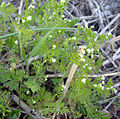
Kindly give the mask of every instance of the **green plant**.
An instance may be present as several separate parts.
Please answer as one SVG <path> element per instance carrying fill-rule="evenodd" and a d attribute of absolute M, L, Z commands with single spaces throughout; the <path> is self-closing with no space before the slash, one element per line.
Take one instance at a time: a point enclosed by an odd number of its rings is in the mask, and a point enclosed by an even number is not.
<path fill-rule="evenodd" d="M 105 98 L 109 97 L 110 91 L 106 88 L 112 86 L 112 82 L 110 80 L 106 85 L 102 77 L 99 77 L 94 80 L 88 76 L 94 73 L 98 73 L 98 67 L 102 65 L 101 54 L 99 51 L 99 45 L 102 45 L 103 41 L 109 39 L 110 35 L 105 35 L 99 36 L 97 40 L 93 40 L 96 38 L 97 34 L 92 31 L 92 27 L 90 28 L 83 28 L 81 25 L 76 28 L 69 28 L 77 22 L 76 20 L 69 20 L 64 18 L 63 11 L 63 7 L 66 7 L 69 0 L 64 3 L 58 3 L 54 0 L 50 0 L 46 2 L 39 8 L 40 2 L 36 6 L 36 8 L 30 7 L 28 11 L 28 4 L 27 0 L 26 1 L 26 11 L 22 11 L 22 15 L 18 15 L 16 12 L 16 8 L 12 5 L 2 4 L 0 7 L 0 11 L 5 14 L 0 14 L 0 22 L 4 24 L 0 26 L 2 30 L 0 38 L 0 50 L 2 55 L 5 55 L 5 52 L 8 52 L 7 59 L 8 64 L 1 61 L 0 70 L 0 89 L 4 91 L 3 89 L 7 87 L 10 92 L 16 91 L 19 95 L 20 98 L 25 100 L 31 107 L 36 109 L 40 113 L 52 117 L 52 115 L 61 115 L 69 113 L 70 115 L 74 112 L 76 117 L 83 115 L 87 118 L 94 119 L 103 119 L 101 112 L 95 110 L 101 110 L 98 107 L 98 101 L 103 99 L 101 95 Z M 65 87 L 62 83 L 64 83 L 64 78 L 67 77 L 71 67 L 74 63 L 78 66 L 77 70 L 67 93 L 64 100 L 62 98 L 62 93 Z M 45 72 L 51 72 L 56 75 L 59 74 L 64 74 L 63 78 L 55 78 L 47 79 Z M 0 103 L 1 111 L 4 117 L 6 112 L 8 112 L 9 107 L 8 103 L 4 104 L 8 106 L 8 108 L 3 107 L 3 103 Z M 45 85 L 48 80 L 53 81 L 51 87 Z M 85 42 L 85 46 L 77 46 L 82 40 Z M 11 15 L 13 12 L 17 17 L 15 20 Z M 76 29 L 76 33 L 71 32 Z M 10 30 L 5 31 L 7 30 L 9 25 Z M 31 59 L 34 59 L 31 64 Z M 51 91 L 48 89 L 52 87 Z M 98 60 L 96 61 L 97 56 L 98 56 Z M 19 18 L 21 21 L 20 23 Z M 3 49 L 1 48 L 6 47 Z"/>

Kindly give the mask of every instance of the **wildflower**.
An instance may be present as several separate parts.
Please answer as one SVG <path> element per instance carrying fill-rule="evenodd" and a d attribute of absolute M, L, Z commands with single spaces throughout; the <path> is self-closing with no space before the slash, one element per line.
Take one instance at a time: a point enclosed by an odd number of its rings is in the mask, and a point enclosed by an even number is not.
<path fill-rule="evenodd" d="M 102 84 L 105 85 L 105 81 L 102 81 Z"/>
<path fill-rule="evenodd" d="M 56 45 L 53 45 L 53 49 L 57 48 L 56 47 Z"/>
<path fill-rule="evenodd" d="M 25 23 L 25 20 L 23 18 L 22 23 Z"/>
<path fill-rule="evenodd" d="M 114 88 L 113 88 L 115 93 L 117 93 L 117 90 Z"/>
<path fill-rule="evenodd" d="M 48 80 L 46 76 L 45 77 L 45 81 L 47 81 Z"/>
<path fill-rule="evenodd" d="M 16 46 L 18 43 L 17 39 L 15 42 Z"/>
<path fill-rule="evenodd" d="M 111 32 L 108 32 L 109 37 L 111 34 L 112 36 Z"/>
<path fill-rule="evenodd" d="M 85 66 L 82 67 L 85 68 Z"/>
<path fill-rule="evenodd" d="M 88 66 L 88 64 L 85 64 L 85 66 Z"/>
<path fill-rule="evenodd" d="M 28 9 L 32 8 L 33 9 L 36 7 L 34 5 L 30 5 Z"/>
<path fill-rule="evenodd" d="M 48 18 L 51 19 L 53 17 L 51 16 Z"/>
<path fill-rule="evenodd" d="M 34 99 L 33 104 L 36 104 L 36 101 Z"/>
<path fill-rule="evenodd" d="M 56 60 L 55 58 L 52 58 L 52 61 L 53 63 L 57 61 Z"/>
<path fill-rule="evenodd" d="M 79 53 L 81 54 L 77 54 L 82 58 L 83 58 L 83 54 Z"/>
<path fill-rule="evenodd" d="M 64 85 L 62 85 L 62 88 L 65 89 L 67 87 Z"/>
<path fill-rule="evenodd" d="M 97 84 L 94 84 L 94 87 L 97 87 Z"/>
<path fill-rule="evenodd" d="M 91 27 L 92 28 L 94 28 L 93 24 Z"/>
<path fill-rule="evenodd" d="M 28 16 L 27 19 L 28 20 L 32 20 L 32 16 Z"/>
<path fill-rule="evenodd" d="M 105 76 L 103 74 L 101 78 L 103 80 L 105 80 Z"/>
<path fill-rule="evenodd" d="M 103 87 L 101 83 L 100 85 L 98 86 L 102 88 L 102 90 L 104 90 L 104 85 Z"/>
<path fill-rule="evenodd" d="M 83 58 L 81 58 L 81 61 L 85 62 L 85 59 Z"/>
<path fill-rule="evenodd" d="M 85 50 L 83 50 L 87 47 L 85 46 L 79 46 L 78 51 L 80 53 L 81 53 L 85 54 Z"/>
<path fill-rule="evenodd" d="M 66 15 L 62 15 L 62 18 L 66 17 L 64 16 Z"/>
<path fill-rule="evenodd" d="M 91 51 L 88 47 L 87 52 L 90 53 L 91 53 Z"/>
<path fill-rule="evenodd" d="M 88 67 L 90 71 L 91 69 L 92 71 L 92 67 Z"/>
<path fill-rule="evenodd" d="M 30 93 L 29 90 L 25 93 L 28 94 Z"/>
<path fill-rule="evenodd" d="M 50 35 L 49 38 L 52 38 L 52 35 Z"/>
<path fill-rule="evenodd" d="M 65 0 L 61 0 L 61 3 L 65 3 L 67 1 Z"/>
<path fill-rule="evenodd" d="M 91 59 L 93 59 L 94 55 L 92 53 L 91 55 Z"/>
<path fill-rule="evenodd" d="M 76 40 L 76 37 L 72 37 L 72 39 Z"/>
<path fill-rule="evenodd" d="M 12 70 L 12 68 L 9 69 Z"/>
<path fill-rule="evenodd" d="M 62 30 L 57 31 L 60 33 L 61 31 Z"/>
<path fill-rule="evenodd" d="M 93 47 L 91 50 L 91 53 L 93 53 L 94 49 Z"/>
<path fill-rule="evenodd" d="M 72 21 L 68 19 L 68 22 L 70 22 Z"/>
<path fill-rule="evenodd" d="M 53 12 L 53 15 L 55 15 L 55 12 Z"/>
<path fill-rule="evenodd" d="M 2 2 L 1 6 L 2 6 L 6 3 Z"/>
<path fill-rule="evenodd" d="M 105 89 L 110 90 L 110 88 L 108 87 Z"/>
<path fill-rule="evenodd" d="M 81 80 L 84 84 L 86 81 L 86 79 L 84 78 Z"/>

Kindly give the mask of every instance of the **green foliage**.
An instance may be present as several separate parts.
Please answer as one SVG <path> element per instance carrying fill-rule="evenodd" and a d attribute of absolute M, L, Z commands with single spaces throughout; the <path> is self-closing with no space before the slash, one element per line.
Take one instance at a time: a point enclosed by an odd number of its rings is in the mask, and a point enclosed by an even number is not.
<path fill-rule="evenodd" d="M 10 91 L 16 90 L 17 93 L 20 94 L 21 98 L 25 100 L 27 104 L 36 109 L 38 112 L 47 116 L 48 114 L 51 118 L 53 114 L 58 115 L 58 114 L 62 115 L 69 113 L 70 116 L 74 113 L 76 118 L 83 115 L 87 118 L 92 119 L 100 119 L 104 118 L 100 111 L 98 101 L 105 99 L 110 96 L 110 89 L 115 90 L 111 86 L 113 85 L 112 80 L 105 83 L 103 77 L 98 77 L 93 80 L 93 79 L 88 76 L 94 74 L 98 74 L 98 67 L 102 65 L 101 54 L 99 51 L 99 45 L 103 43 L 103 42 L 111 37 L 108 35 L 100 35 L 96 41 L 97 33 L 91 31 L 92 27 L 88 28 L 83 28 L 81 25 L 76 28 L 69 28 L 74 25 L 79 21 L 77 20 L 69 20 L 64 18 L 63 11 L 64 13 L 63 7 L 67 7 L 68 0 L 62 4 L 60 0 L 58 4 L 55 0 L 49 0 L 46 2 L 39 8 L 40 2 L 36 6 L 35 8 L 32 7 L 28 8 L 28 0 L 26 0 L 25 3 L 26 7 L 26 11 L 22 11 L 22 15 L 18 15 L 16 12 L 17 9 L 11 5 L 4 4 L 0 6 L 0 11 L 4 14 L 0 14 L 0 23 L 4 23 L 0 27 L 0 34 L 2 34 L 0 44 L 0 50 L 3 56 L 5 54 L 3 50 L 10 53 L 7 58 L 8 60 L 8 64 L 1 61 L 0 68 L 0 81 L 2 97 L 6 98 L 9 95 L 2 89 L 6 88 Z M 73 79 L 66 96 L 64 100 L 61 100 L 63 89 L 64 91 L 64 78 L 67 78 L 71 67 L 73 63 L 77 64 L 78 68 Z M 5 117 L 6 113 L 10 115 L 10 118 L 16 118 L 18 113 L 14 111 L 10 112 L 8 111 L 9 104 L 6 99 L 4 102 L 0 97 L 0 111 Z M 60 78 L 53 78 L 47 79 L 46 72 L 49 72 L 55 74 L 64 74 L 64 77 Z M 13 19 L 11 15 L 13 13 L 16 15 L 17 19 Z M 84 41 L 84 46 L 78 46 L 78 44 L 82 44 L 82 41 Z M 75 34 L 70 30 L 77 30 Z M 39 56 L 39 59 L 35 59 L 35 55 Z M 10 30 L 5 31 L 9 25 Z M 52 84 L 46 84 L 51 80 Z M 30 65 L 31 58 L 34 59 Z M 32 3 L 33 7 L 35 5 Z M 98 60 L 96 61 L 97 56 Z"/>

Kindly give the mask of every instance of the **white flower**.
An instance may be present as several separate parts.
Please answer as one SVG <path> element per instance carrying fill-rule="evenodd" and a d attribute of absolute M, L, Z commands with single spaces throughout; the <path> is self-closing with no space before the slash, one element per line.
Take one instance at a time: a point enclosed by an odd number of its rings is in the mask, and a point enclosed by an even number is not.
<path fill-rule="evenodd" d="M 52 61 L 53 63 L 57 61 L 56 60 L 55 58 L 52 58 Z"/>
<path fill-rule="evenodd" d="M 94 84 L 94 87 L 97 87 L 97 84 Z"/>
<path fill-rule="evenodd" d="M 93 24 L 91 27 L 92 28 L 94 28 Z"/>
<path fill-rule="evenodd" d="M 110 88 L 108 87 L 105 89 L 110 90 Z"/>
<path fill-rule="evenodd" d="M 97 34 L 97 31 L 94 31 L 95 34 Z"/>
<path fill-rule="evenodd" d="M 84 84 L 86 81 L 86 79 L 84 78 L 81 80 Z"/>
<path fill-rule="evenodd" d="M 46 75 L 45 77 L 45 81 L 47 81 L 48 80 Z"/>
<path fill-rule="evenodd" d="M 113 88 L 115 93 L 117 93 L 117 90 L 114 88 Z"/>
<path fill-rule="evenodd" d="M 85 59 L 83 58 L 80 59 L 82 60 L 80 61 L 85 62 Z"/>
<path fill-rule="evenodd" d="M 12 68 L 9 69 L 12 70 Z"/>
<path fill-rule="evenodd" d="M 101 85 L 103 84 L 99 84 L 99 87 L 103 88 L 101 89 L 104 90 L 104 86 Z"/>
<path fill-rule="evenodd" d="M 65 3 L 67 1 L 65 0 L 61 0 L 61 3 Z"/>
<path fill-rule="evenodd" d="M 33 104 L 36 104 L 36 101 L 34 99 Z"/>
<path fill-rule="evenodd" d="M 32 8 L 33 10 L 35 7 L 35 6 L 31 4 L 28 9 Z"/>
<path fill-rule="evenodd" d="M 88 67 L 89 70 L 92 70 L 92 67 Z"/>
<path fill-rule="evenodd" d="M 61 31 L 62 30 L 57 31 L 60 33 Z"/>
<path fill-rule="evenodd" d="M 2 2 L 1 6 L 2 6 L 6 3 Z"/>
<path fill-rule="evenodd" d="M 85 68 L 85 66 L 82 67 Z"/>
<path fill-rule="evenodd" d="M 76 40 L 76 37 L 72 37 L 72 39 Z"/>
<path fill-rule="evenodd" d="M 62 85 L 62 88 L 65 89 L 67 87 L 64 85 Z"/>
<path fill-rule="evenodd" d="M 68 19 L 67 21 L 70 22 L 72 21 Z"/>
<path fill-rule="evenodd" d="M 32 20 L 32 16 L 28 16 L 27 19 L 28 20 Z"/>
<path fill-rule="evenodd" d="M 94 52 L 94 48 L 92 48 L 91 50 L 92 54 Z"/>
<path fill-rule="evenodd" d="M 53 12 L 53 15 L 55 15 L 55 12 Z"/>
<path fill-rule="evenodd" d="M 25 93 L 28 94 L 30 93 L 29 90 Z"/>
<path fill-rule="evenodd" d="M 85 66 L 88 66 L 88 64 L 85 64 Z"/>
<path fill-rule="evenodd" d="M 52 35 L 50 35 L 49 38 L 52 38 Z"/>
<path fill-rule="evenodd" d="M 16 46 L 18 43 L 17 39 L 15 42 Z"/>
<path fill-rule="evenodd" d="M 23 18 L 22 23 L 25 23 L 25 20 Z"/>
<path fill-rule="evenodd" d="M 66 15 L 62 15 L 62 18 L 66 17 L 64 16 Z"/>
<path fill-rule="evenodd" d="M 57 48 L 56 47 L 56 45 L 53 45 L 53 49 Z"/>
<path fill-rule="evenodd" d="M 105 80 L 105 76 L 103 74 L 101 78 L 103 80 Z"/>
<path fill-rule="evenodd" d="M 111 32 L 108 32 L 109 37 L 111 34 L 112 36 Z"/>
<path fill-rule="evenodd" d="M 84 55 L 80 53 L 78 54 L 82 59 Z"/>
<path fill-rule="evenodd" d="M 79 46 L 78 51 L 80 53 L 81 53 L 85 54 L 85 50 L 83 50 L 87 47 L 85 46 Z"/>
<path fill-rule="evenodd" d="M 87 52 L 90 53 L 91 53 L 91 51 L 88 47 Z"/>
<path fill-rule="evenodd" d="M 51 19 L 53 17 L 51 16 L 48 18 Z"/>
<path fill-rule="evenodd" d="M 94 55 L 92 53 L 91 55 L 91 59 L 93 59 Z"/>
<path fill-rule="evenodd" d="M 105 81 L 102 81 L 102 84 L 105 85 Z"/>

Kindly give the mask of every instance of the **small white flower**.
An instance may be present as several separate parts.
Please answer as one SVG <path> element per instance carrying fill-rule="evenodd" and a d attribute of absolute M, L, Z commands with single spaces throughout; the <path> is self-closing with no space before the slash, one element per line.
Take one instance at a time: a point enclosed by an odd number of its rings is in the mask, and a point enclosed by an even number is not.
<path fill-rule="evenodd" d="M 110 88 L 108 87 L 105 89 L 110 90 Z"/>
<path fill-rule="evenodd" d="M 109 37 L 111 34 L 112 36 L 111 32 L 108 32 Z"/>
<path fill-rule="evenodd" d="M 72 20 L 67 19 L 69 20 L 66 21 L 71 22 Z"/>
<path fill-rule="evenodd" d="M 2 6 L 6 3 L 2 2 L 1 6 Z"/>
<path fill-rule="evenodd" d="M 102 81 L 102 84 L 105 85 L 105 81 Z"/>
<path fill-rule="evenodd" d="M 80 53 L 78 54 L 82 59 L 84 55 Z"/>
<path fill-rule="evenodd" d="M 88 47 L 87 51 L 90 55 L 91 51 Z"/>
<path fill-rule="evenodd" d="M 25 20 L 23 18 L 22 23 L 25 23 Z"/>
<path fill-rule="evenodd" d="M 66 17 L 64 16 L 66 15 L 62 15 L 62 18 Z"/>
<path fill-rule="evenodd" d="M 85 68 L 85 66 L 82 67 Z"/>
<path fill-rule="evenodd" d="M 16 46 L 18 43 L 17 39 L 15 42 Z"/>
<path fill-rule="evenodd" d="M 61 33 L 61 30 L 57 31 L 60 33 Z"/>
<path fill-rule="evenodd" d="M 85 64 L 85 66 L 88 66 L 88 64 Z"/>
<path fill-rule="evenodd" d="M 92 28 L 94 28 L 93 24 L 91 27 Z"/>
<path fill-rule="evenodd" d="M 57 61 L 56 60 L 55 58 L 52 58 L 52 61 L 53 63 Z"/>
<path fill-rule="evenodd" d="M 94 87 L 97 87 L 97 84 L 94 84 Z"/>
<path fill-rule="evenodd" d="M 117 91 L 114 87 L 114 92 L 117 93 Z"/>
<path fill-rule="evenodd" d="M 53 15 L 55 15 L 55 12 L 53 12 Z"/>
<path fill-rule="evenodd" d="M 36 104 L 36 101 L 34 99 L 33 104 Z"/>
<path fill-rule="evenodd" d="M 94 48 L 92 48 L 91 51 L 92 54 L 94 52 Z"/>
<path fill-rule="evenodd" d="M 65 0 L 61 0 L 61 3 L 65 3 L 67 1 Z"/>
<path fill-rule="evenodd" d="M 81 80 L 84 84 L 86 81 L 86 79 L 84 78 Z"/>
<path fill-rule="evenodd" d="M 92 67 L 88 67 L 89 70 L 92 70 Z"/>
<path fill-rule="evenodd" d="M 12 63 L 11 66 L 13 69 L 17 66 L 16 65 L 15 63 Z"/>
<path fill-rule="evenodd" d="M 101 89 L 104 90 L 104 86 L 101 85 L 103 84 L 99 84 L 99 87 L 103 88 Z"/>
<path fill-rule="evenodd" d="M 92 53 L 91 55 L 91 59 L 93 59 L 94 55 Z"/>
<path fill-rule="evenodd" d="M 104 86 L 100 87 L 103 89 L 101 90 L 104 90 Z"/>
<path fill-rule="evenodd" d="M 52 38 L 52 35 L 50 35 L 49 38 Z"/>
<path fill-rule="evenodd" d="M 12 70 L 12 68 L 9 69 Z"/>
<path fill-rule="evenodd" d="M 105 76 L 103 74 L 101 78 L 103 80 L 105 80 Z"/>
<path fill-rule="evenodd" d="M 76 37 L 72 37 L 72 39 L 76 40 Z"/>
<path fill-rule="evenodd" d="M 51 16 L 48 18 L 51 19 L 53 17 Z"/>
<path fill-rule="evenodd" d="M 53 45 L 53 49 L 57 48 L 56 47 L 56 45 Z"/>
<path fill-rule="evenodd" d="M 30 7 L 28 7 L 34 9 L 36 7 L 34 5 L 30 5 Z"/>
<path fill-rule="evenodd" d="M 82 60 L 80 61 L 85 62 L 85 59 L 83 58 L 80 59 Z"/>
<path fill-rule="evenodd" d="M 28 94 L 30 93 L 29 90 L 25 93 Z"/>
<path fill-rule="evenodd" d="M 62 88 L 65 89 L 67 87 L 64 85 L 62 85 Z"/>
<path fill-rule="evenodd" d="M 32 16 L 28 16 L 27 19 L 28 20 L 32 20 Z"/>
<path fill-rule="evenodd" d="M 97 31 L 94 31 L 95 34 L 97 34 Z"/>
<path fill-rule="evenodd" d="M 110 87 L 113 88 L 113 86 Z"/>
<path fill-rule="evenodd" d="M 34 112 L 35 112 L 35 109 L 31 110 Z"/>

